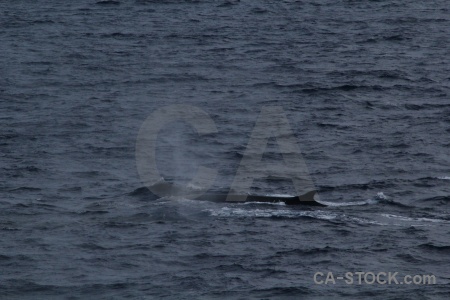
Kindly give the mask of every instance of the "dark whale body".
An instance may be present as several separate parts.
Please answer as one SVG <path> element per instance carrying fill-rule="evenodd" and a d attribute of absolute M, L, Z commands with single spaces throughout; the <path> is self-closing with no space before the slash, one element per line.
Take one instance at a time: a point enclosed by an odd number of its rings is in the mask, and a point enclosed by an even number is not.
<path fill-rule="evenodd" d="M 314 196 L 317 191 L 312 191 L 299 196 L 288 197 L 278 196 L 269 196 L 249 195 L 225 194 L 204 194 L 200 196 L 194 197 L 192 199 L 199 200 L 211 201 L 220 202 L 238 203 L 247 202 L 254 202 L 277 203 L 284 203 L 287 205 L 294 205 L 317 206 L 322 207 L 327 206 L 314 200 Z"/>
<path fill-rule="evenodd" d="M 328 206 L 318 202 L 313 198 L 317 191 L 313 190 L 299 196 L 251 195 L 238 194 L 234 191 L 226 190 L 218 192 L 210 192 L 206 191 L 203 193 L 187 189 L 184 187 L 164 181 L 160 181 L 152 185 L 149 189 L 152 193 L 162 196 L 174 197 L 176 198 L 180 197 L 195 200 L 199 200 L 219 202 L 238 203 L 252 202 L 265 203 L 284 203 L 287 205 L 294 205 L 311 206 L 322 207 Z"/>

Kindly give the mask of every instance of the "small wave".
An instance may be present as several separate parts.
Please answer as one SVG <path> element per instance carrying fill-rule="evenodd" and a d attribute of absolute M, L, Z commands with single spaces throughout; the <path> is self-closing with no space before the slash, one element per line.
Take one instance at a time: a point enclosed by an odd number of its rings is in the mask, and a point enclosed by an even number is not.
<path fill-rule="evenodd" d="M 389 214 L 380 214 L 384 217 L 401 220 L 403 221 L 422 222 L 444 223 L 450 223 L 449 221 L 440 219 L 425 218 L 421 217 L 417 218 L 401 216 L 397 215 Z"/>
<path fill-rule="evenodd" d="M 450 176 L 444 176 L 440 177 L 437 177 L 437 179 L 444 180 L 450 180 Z"/>
<path fill-rule="evenodd" d="M 110 250 L 111 248 L 104 247 L 95 243 L 91 243 L 91 242 L 89 243 L 83 243 L 78 245 L 78 247 L 85 249 L 92 250 Z"/>
<path fill-rule="evenodd" d="M 35 24 L 52 24 L 56 23 L 52 20 L 46 19 L 44 20 L 36 20 L 31 23 Z"/>
<path fill-rule="evenodd" d="M 392 200 L 390 197 L 386 196 L 383 192 L 379 192 L 375 198 L 375 200 L 382 204 L 390 205 L 405 208 L 410 208 L 411 206 Z"/>
<path fill-rule="evenodd" d="M 380 221 L 371 220 L 364 218 L 349 216 L 345 216 L 344 214 L 343 220 L 353 223 L 360 224 L 381 225 L 380 226 L 392 225 L 391 224 L 379 222 Z"/>
<path fill-rule="evenodd" d="M 129 228 L 138 227 L 142 225 L 138 223 L 127 222 L 123 222 L 109 221 L 103 223 L 103 226 L 109 228 Z"/>
<path fill-rule="evenodd" d="M 402 254 L 397 254 L 396 257 L 408 263 L 417 263 L 421 262 L 421 259 L 417 258 L 410 254 L 400 253 Z"/>
<path fill-rule="evenodd" d="M 283 209 L 249 209 L 228 207 L 224 207 L 220 209 L 207 209 L 203 211 L 209 212 L 212 217 L 219 217 L 258 218 L 284 218 L 288 219 L 309 218 L 320 220 L 337 222 L 352 223 L 363 225 L 389 225 L 388 223 L 384 223 L 377 221 L 359 217 L 351 216 L 325 211 L 318 210 L 310 211 L 303 211 Z"/>
<path fill-rule="evenodd" d="M 107 214 L 110 212 L 106 210 L 85 210 L 80 212 L 77 214 L 84 215 L 100 215 Z"/>
<path fill-rule="evenodd" d="M 386 201 L 388 198 L 383 192 L 379 192 L 375 198 L 360 201 L 342 202 L 333 202 L 325 201 L 321 200 L 320 203 L 324 204 L 331 207 L 337 207 L 356 206 L 373 205 L 382 202 Z"/>
<path fill-rule="evenodd" d="M 108 0 L 104 0 L 106 1 L 99 1 L 95 4 L 100 5 L 119 5 L 122 3 L 118 1 Z"/>
<path fill-rule="evenodd" d="M 0 230 L 7 231 L 20 231 L 20 229 L 13 227 L 3 227 L 1 228 L 0 229 Z"/>
<path fill-rule="evenodd" d="M 289 255 L 302 255 L 300 256 L 309 255 L 323 255 L 329 253 L 334 253 L 342 251 L 342 249 L 333 247 L 326 246 L 322 248 L 316 247 L 304 249 L 292 249 L 280 251 L 277 251 L 276 254 L 277 257 Z"/>
<path fill-rule="evenodd" d="M 41 191 L 41 189 L 39 188 L 26 186 L 22 186 L 22 187 L 15 188 L 10 190 L 10 192 L 21 191 Z"/>
<path fill-rule="evenodd" d="M 0 261 L 9 260 L 11 259 L 11 257 L 6 255 L 1 255 L 0 253 Z"/>
<path fill-rule="evenodd" d="M 432 197 L 419 200 L 422 202 L 438 202 L 439 205 L 443 205 L 447 204 L 450 200 L 450 196 L 434 196 L 436 197 Z"/>
<path fill-rule="evenodd" d="M 219 209 L 209 209 L 205 210 L 213 216 L 218 217 L 230 217 L 234 216 L 241 217 L 273 218 L 274 217 L 294 218 L 305 217 L 309 217 L 326 220 L 332 220 L 336 218 L 337 214 L 321 211 L 304 211 L 286 210 L 264 209 L 249 209 L 226 207 Z"/>
<path fill-rule="evenodd" d="M 320 186 L 319 192 L 320 191 L 343 191 L 364 190 L 371 190 L 376 189 L 381 190 L 390 187 L 395 187 L 395 184 L 390 180 L 382 180 L 380 181 L 374 180 L 371 181 L 366 183 L 354 183 L 346 184 L 335 186 Z M 377 196 L 383 198 L 384 195 L 381 191 L 381 194 Z"/>
<path fill-rule="evenodd" d="M 339 203 L 333 202 L 324 201 L 320 201 L 320 203 L 324 204 L 331 207 L 339 207 L 352 206 L 356 206 L 371 205 L 379 203 L 379 201 L 375 199 L 369 199 L 367 200 L 361 201 L 343 202 Z"/>
<path fill-rule="evenodd" d="M 424 248 L 428 250 L 430 250 L 446 252 L 448 253 L 450 251 L 450 247 L 449 245 L 445 245 L 439 246 L 441 245 L 435 245 L 431 243 L 425 243 L 427 244 L 423 244 L 419 245 L 419 247 Z"/>
<path fill-rule="evenodd" d="M 216 6 L 218 7 L 227 7 L 235 5 L 239 3 L 239 1 L 226 1 L 218 5 Z"/>

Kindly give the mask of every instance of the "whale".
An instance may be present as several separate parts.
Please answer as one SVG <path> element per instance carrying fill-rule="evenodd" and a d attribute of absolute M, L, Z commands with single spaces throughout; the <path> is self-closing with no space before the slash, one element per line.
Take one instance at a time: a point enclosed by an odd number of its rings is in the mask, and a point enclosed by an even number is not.
<path fill-rule="evenodd" d="M 240 203 L 247 203 L 251 202 L 260 203 L 283 203 L 286 205 L 309 206 L 321 207 L 325 207 L 326 205 L 319 202 L 314 199 L 314 195 L 316 194 L 316 191 L 311 191 L 302 195 L 296 196 L 288 196 L 266 195 L 251 195 L 253 194 L 245 195 L 228 193 L 218 194 L 214 194 L 208 193 L 195 197 L 191 197 L 195 200 L 212 201 L 217 202 Z"/>
<path fill-rule="evenodd" d="M 316 190 L 312 190 L 298 196 L 276 195 L 260 195 L 237 193 L 234 191 L 229 189 L 222 192 L 213 192 L 206 190 L 191 190 L 184 187 L 161 180 L 150 186 L 147 187 L 152 193 L 164 197 L 162 196 L 173 198 L 182 198 L 194 200 L 234 203 L 246 203 L 250 202 L 259 203 L 273 203 L 271 204 L 284 203 L 285 205 L 308 206 L 323 207 L 328 206 L 315 200 Z"/>

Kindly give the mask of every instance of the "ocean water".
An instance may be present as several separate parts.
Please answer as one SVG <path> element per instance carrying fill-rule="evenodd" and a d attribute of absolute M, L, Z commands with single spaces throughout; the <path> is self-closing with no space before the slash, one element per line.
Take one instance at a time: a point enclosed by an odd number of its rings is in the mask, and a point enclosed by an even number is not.
<path fill-rule="evenodd" d="M 450 7 L 447 0 L 420 1 L 404 0 L 229 1 L 133 0 L 105 1 L 18 1 L 0 1 L 0 175 L 0 299 L 447 299 L 450 292 L 450 214 L 450 62 Z M 161 129 L 156 150 L 156 163 L 162 177 L 182 184 L 189 181 L 199 166 L 212 167 L 219 171 L 214 186 L 218 189 L 231 185 L 261 110 L 266 106 L 282 106 L 321 200 L 329 207 L 307 209 L 282 205 L 200 202 L 187 198 L 156 197 L 143 185 L 136 168 L 135 146 L 139 130 L 148 116 L 167 105 L 189 104 L 209 114 L 218 132 L 200 136 L 186 122 L 174 122 Z M 315 284 L 313 275 L 318 272 L 342 276 L 347 272 L 398 272 L 399 281 L 403 275 L 435 275 L 436 285 L 344 283 Z M 271 178 L 254 181 L 252 193 L 293 195 L 294 187 L 289 180 Z M 263 160 L 276 163 L 281 160 L 275 139 L 269 141 Z"/>

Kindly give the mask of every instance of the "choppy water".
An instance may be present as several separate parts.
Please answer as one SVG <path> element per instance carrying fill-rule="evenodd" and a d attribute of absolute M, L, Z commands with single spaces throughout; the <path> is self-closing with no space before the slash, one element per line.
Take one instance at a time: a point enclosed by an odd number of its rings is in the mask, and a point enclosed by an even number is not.
<path fill-rule="evenodd" d="M 0 250 L 0 299 L 352 299 L 370 298 L 383 299 L 446 299 L 450 293 L 449 137 L 450 131 L 449 2 L 445 0 L 423 1 L 214 1 L 81 1 L 58 3 L 54 1 L 1 1 L 0 6 L 0 143 L 1 147 Z M 190 104 L 205 110 L 215 122 L 219 133 L 201 137 L 181 123 L 166 129 L 159 147 L 158 165 L 164 177 L 189 177 L 199 164 L 219 169 L 218 188 L 231 183 L 262 105 L 282 106 L 297 137 L 306 164 L 327 208 L 305 209 L 279 205 L 210 203 L 181 199 L 157 199 L 142 186 L 135 166 L 135 142 L 140 126 L 151 113 L 167 104 Z M 402 274 L 435 274 L 437 285 L 315 285 L 313 273 L 330 271 L 342 276 L 345 272 L 398 272 Z M 282 194 L 293 192 L 285 181 L 255 181 L 255 191 Z"/>

